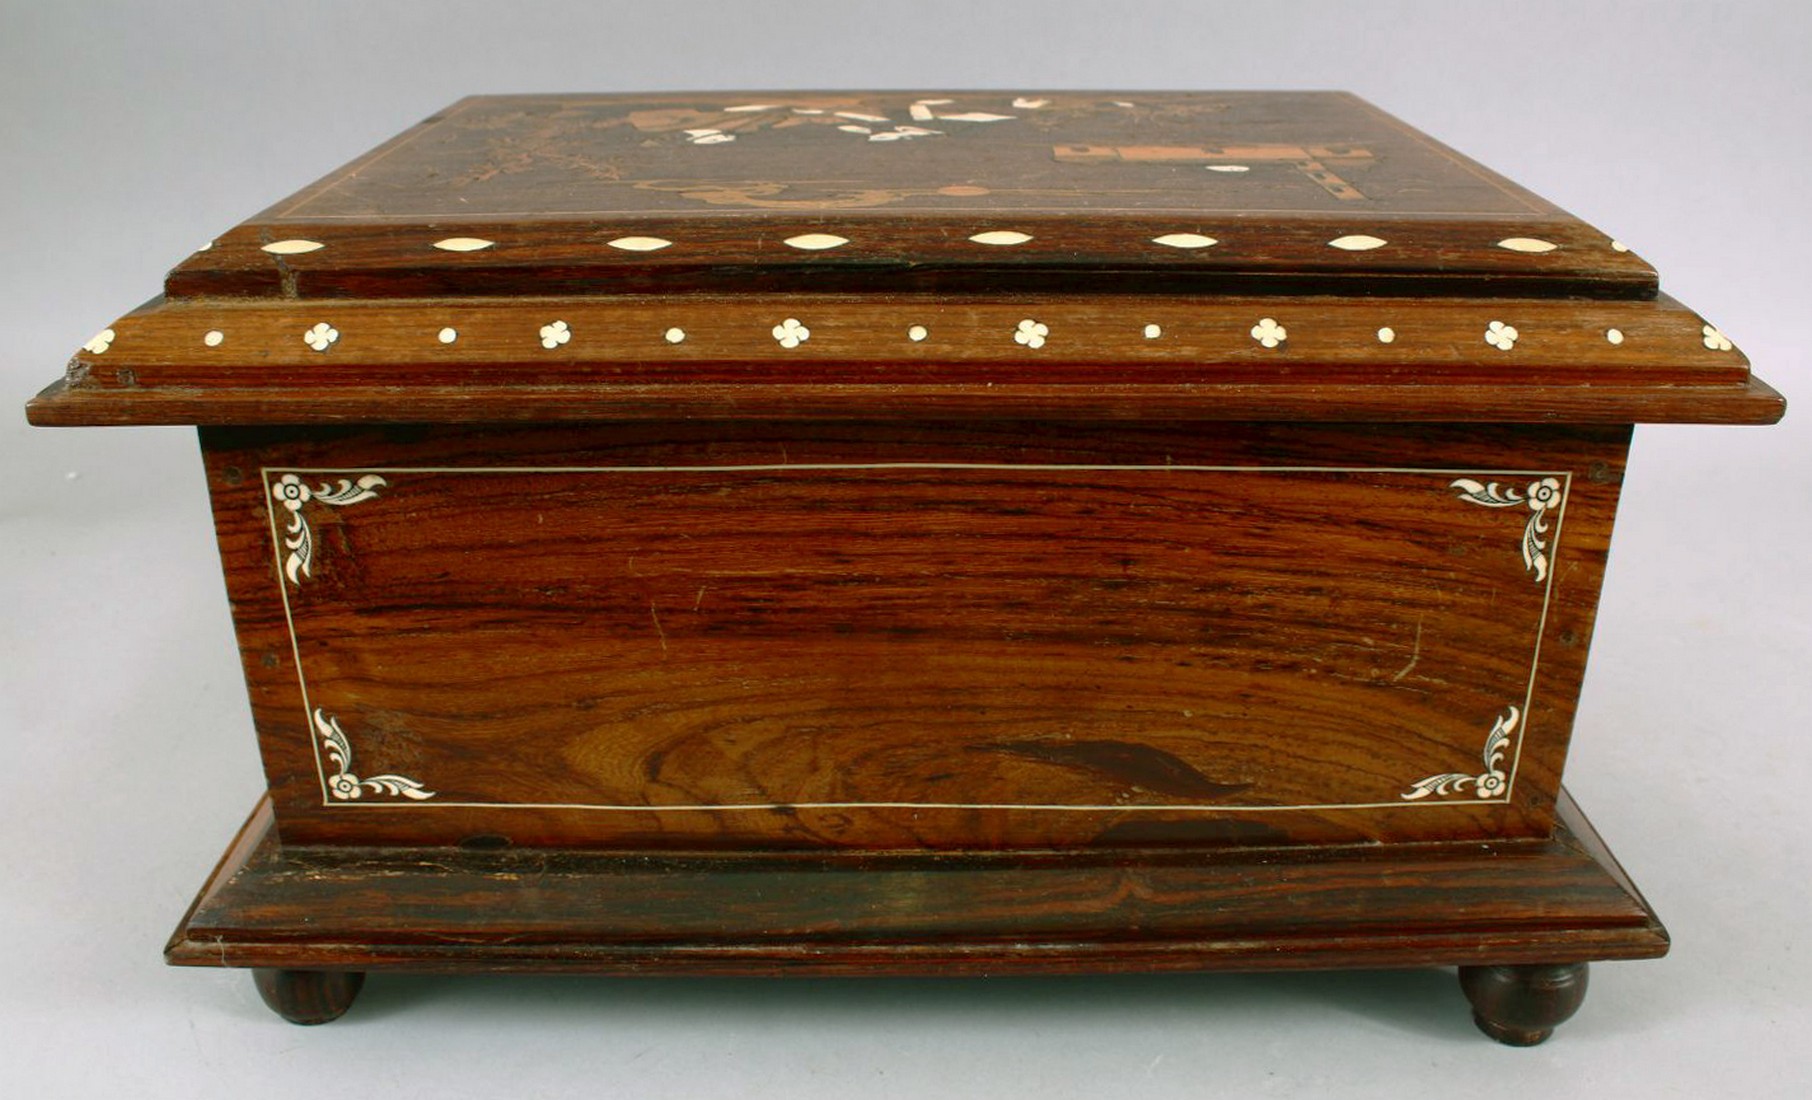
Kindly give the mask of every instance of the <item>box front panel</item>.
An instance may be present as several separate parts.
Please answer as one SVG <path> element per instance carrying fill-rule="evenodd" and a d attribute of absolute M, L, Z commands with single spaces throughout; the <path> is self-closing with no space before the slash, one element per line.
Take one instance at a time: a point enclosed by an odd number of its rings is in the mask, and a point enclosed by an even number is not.
<path fill-rule="evenodd" d="M 564 844 L 635 848 L 1001 848 L 1522 835 L 1546 830 L 1579 683 L 1627 435 L 1622 429 L 993 426 L 678 425 L 569 429 L 208 432 L 204 438 L 222 545 L 265 759 L 285 841 Z"/>

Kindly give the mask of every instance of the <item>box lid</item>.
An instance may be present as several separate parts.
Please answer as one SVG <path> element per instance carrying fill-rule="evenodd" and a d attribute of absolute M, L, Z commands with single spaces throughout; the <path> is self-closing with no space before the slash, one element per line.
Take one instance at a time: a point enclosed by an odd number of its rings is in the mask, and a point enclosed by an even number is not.
<path fill-rule="evenodd" d="M 65 379 L 30 405 L 34 423 L 257 423 L 335 420 L 492 420 L 676 416 L 1104 415 L 1191 418 L 1769 421 L 1782 405 L 1717 329 L 1659 292 L 1654 270 L 1617 241 L 1358 99 L 1342 93 L 762 93 L 470 97 L 224 234 L 170 272 L 162 296 L 117 321 L 75 355 Z"/>

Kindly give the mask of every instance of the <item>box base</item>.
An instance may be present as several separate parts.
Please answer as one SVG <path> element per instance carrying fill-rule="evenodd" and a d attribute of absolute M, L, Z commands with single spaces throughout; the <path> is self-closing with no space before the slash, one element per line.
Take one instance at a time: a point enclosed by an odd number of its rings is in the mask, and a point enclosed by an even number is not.
<path fill-rule="evenodd" d="M 267 1003 L 294 1023 L 325 1022 L 346 1010 L 367 970 L 745 975 L 961 975 L 1458 966 L 1481 1028 L 1502 1042 L 1538 1043 L 1580 1004 L 1588 961 L 1658 957 L 1668 950 L 1667 933 L 1564 791 L 1553 836 L 1536 841 L 1058 853 L 645 856 L 563 851 L 280 847 L 268 799 L 262 799 L 165 949 L 170 964 L 253 967 Z"/>

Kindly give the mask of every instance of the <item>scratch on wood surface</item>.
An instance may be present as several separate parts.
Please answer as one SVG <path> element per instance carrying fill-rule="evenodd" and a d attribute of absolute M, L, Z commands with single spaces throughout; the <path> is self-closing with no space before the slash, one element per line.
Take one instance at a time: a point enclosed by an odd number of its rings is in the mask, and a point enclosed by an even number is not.
<path fill-rule="evenodd" d="M 1410 660 L 1402 669 L 1392 676 L 1393 683 L 1402 681 L 1415 667 L 1419 663 L 1420 647 L 1422 636 L 1424 619 L 1418 618 L 1412 653 Z"/>
<path fill-rule="evenodd" d="M 650 601 L 650 611 L 652 619 L 658 634 L 662 650 L 664 654 L 668 652 L 668 648 L 664 632 L 660 622 L 654 601 Z"/>

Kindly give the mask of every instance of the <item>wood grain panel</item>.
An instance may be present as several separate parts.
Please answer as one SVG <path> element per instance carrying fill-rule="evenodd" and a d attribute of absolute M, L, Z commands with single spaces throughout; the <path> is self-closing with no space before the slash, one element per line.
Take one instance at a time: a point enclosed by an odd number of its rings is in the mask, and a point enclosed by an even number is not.
<path fill-rule="evenodd" d="M 266 436 L 208 433 L 217 518 L 273 790 L 289 841 L 388 836 L 641 846 L 1025 847 L 1353 835 L 1407 837 L 1540 829 L 1550 811 L 1621 458 L 1621 432 L 1390 432 L 1238 426 L 1214 433 L 1047 424 L 1021 435 L 947 426 L 681 427 Z M 1539 581 L 1519 553 L 1530 509 L 1478 507 L 1455 494 L 1460 475 L 1522 488 L 1547 475 L 1568 486 Z M 1508 801 L 1402 796 L 1428 774 L 1479 774 L 1486 736 L 1511 706 L 1522 718 L 1505 767 Z M 301 506 L 312 549 L 308 572 L 286 580 L 290 514 L 268 494 L 287 475 L 320 489 L 380 476 L 369 500 Z M 333 798 L 334 776 L 406 777 L 431 796 L 367 785 L 355 800 Z M 350 761 L 330 760 L 316 712 L 338 723 Z"/>

